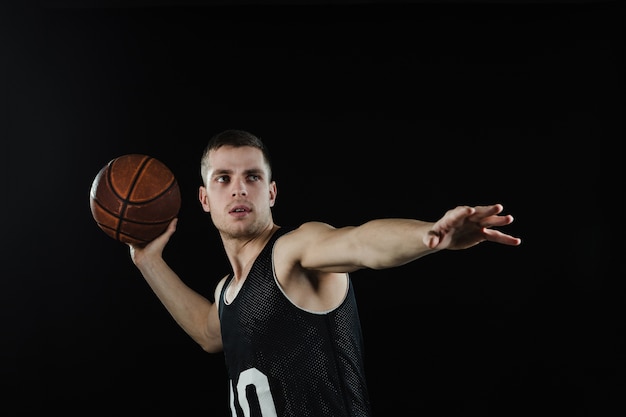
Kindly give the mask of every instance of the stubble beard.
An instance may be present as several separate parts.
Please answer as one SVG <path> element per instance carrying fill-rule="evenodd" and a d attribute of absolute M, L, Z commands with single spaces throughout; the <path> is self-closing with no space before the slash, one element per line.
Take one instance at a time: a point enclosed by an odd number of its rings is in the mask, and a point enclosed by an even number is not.
<path fill-rule="evenodd" d="M 250 223 L 246 220 L 237 221 L 233 223 L 226 223 L 223 227 L 217 227 L 223 239 L 232 240 L 247 240 L 259 236 L 267 228 L 271 226 L 271 215 L 267 221 L 262 221 L 258 216 L 254 221 Z"/>

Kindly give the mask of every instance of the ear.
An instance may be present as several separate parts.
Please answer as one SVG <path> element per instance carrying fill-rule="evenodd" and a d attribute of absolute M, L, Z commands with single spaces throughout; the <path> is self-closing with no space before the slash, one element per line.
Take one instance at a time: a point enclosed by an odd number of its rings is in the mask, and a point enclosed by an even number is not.
<path fill-rule="evenodd" d="M 272 181 L 269 185 L 270 203 L 270 207 L 272 207 L 275 205 L 277 194 L 277 186 L 275 181 Z"/>
<path fill-rule="evenodd" d="M 199 186 L 198 198 L 203 210 L 208 213 L 210 212 L 210 206 L 208 201 L 208 197 L 206 188 L 203 186 Z"/>

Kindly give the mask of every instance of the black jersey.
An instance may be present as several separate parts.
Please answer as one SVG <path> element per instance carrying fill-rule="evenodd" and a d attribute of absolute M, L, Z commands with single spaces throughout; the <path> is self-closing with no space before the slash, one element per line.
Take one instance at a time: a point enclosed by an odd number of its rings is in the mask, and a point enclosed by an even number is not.
<path fill-rule="evenodd" d="M 232 274 L 226 281 L 219 297 L 219 310 L 225 359 L 229 377 L 231 416 L 236 417 L 370 417 L 371 412 L 363 365 L 363 341 L 354 289 L 348 275 L 348 291 L 345 298 L 337 308 L 323 313 L 306 311 L 291 303 L 279 286 L 273 272 L 272 249 L 277 238 L 290 230 L 282 228 L 277 230 L 257 258 L 236 297 L 230 304 L 225 304 L 225 292 L 232 278 Z"/>

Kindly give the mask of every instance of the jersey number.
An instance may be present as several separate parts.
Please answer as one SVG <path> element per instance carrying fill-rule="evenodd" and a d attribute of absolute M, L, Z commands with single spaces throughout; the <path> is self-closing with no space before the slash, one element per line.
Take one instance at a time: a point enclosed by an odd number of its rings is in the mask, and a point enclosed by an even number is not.
<path fill-rule="evenodd" d="M 246 388 L 249 386 L 254 386 L 260 407 L 261 413 L 263 417 L 277 417 L 277 415 L 269 385 L 268 379 L 265 375 L 255 368 L 251 368 L 242 372 L 239 377 L 237 385 L 237 394 L 239 405 L 243 411 L 245 417 L 250 417 L 251 413 L 250 408 L 246 394 Z M 235 402 L 235 397 L 233 394 L 233 385 L 231 380 L 230 385 L 230 401 L 231 415 L 236 417 Z"/>

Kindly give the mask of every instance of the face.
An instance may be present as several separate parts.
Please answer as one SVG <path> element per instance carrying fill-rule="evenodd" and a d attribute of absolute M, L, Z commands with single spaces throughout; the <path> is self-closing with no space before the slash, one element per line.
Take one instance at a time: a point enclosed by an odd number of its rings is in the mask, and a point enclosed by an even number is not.
<path fill-rule="evenodd" d="M 237 238 L 253 236 L 272 225 L 271 207 L 274 205 L 277 193 L 276 184 L 268 178 L 268 170 L 261 151 L 253 147 L 241 147 L 223 146 L 210 152 L 208 156 L 209 160 L 208 171 L 203 172 L 204 185 L 199 188 L 199 199 L 203 209 L 210 213 L 213 223 L 222 235 L 233 238 Z"/>

